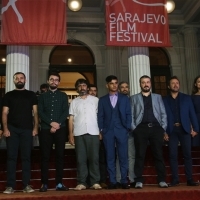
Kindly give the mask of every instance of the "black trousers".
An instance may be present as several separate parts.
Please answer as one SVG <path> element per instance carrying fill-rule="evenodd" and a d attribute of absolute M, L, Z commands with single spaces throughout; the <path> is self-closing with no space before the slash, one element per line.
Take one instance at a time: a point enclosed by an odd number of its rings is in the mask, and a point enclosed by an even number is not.
<path fill-rule="evenodd" d="M 8 128 L 10 132 L 10 137 L 6 137 L 7 151 L 7 187 L 11 187 L 15 188 L 16 180 L 16 168 L 18 153 L 18 149 L 20 149 L 22 164 L 22 181 L 24 189 L 28 184 L 29 184 L 31 175 L 31 151 L 33 143 L 31 142 L 33 141 L 32 130 L 26 130 L 18 128 L 12 127 L 14 126 L 9 125 Z"/>
<path fill-rule="evenodd" d="M 146 153 L 146 149 L 149 141 L 154 158 L 155 162 L 155 166 L 157 174 L 157 179 L 158 183 L 162 181 L 165 181 L 166 176 L 165 167 L 163 156 L 163 147 L 162 149 L 163 143 L 163 139 L 164 135 L 163 134 L 164 130 L 161 126 L 157 126 L 149 127 L 146 125 L 138 125 L 134 131 L 134 140 L 136 153 L 135 158 L 135 174 L 136 176 L 135 181 L 138 182 L 143 182 L 143 175 L 142 177 L 144 166 L 144 162 Z"/>
<path fill-rule="evenodd" d="M 56 158 L 55 162 L 56 166 L 56 184 L 61 183 L 62 183 L 63 174 L 64 162 L 64 154 L 66 137 L 67 133 L 66 132 L 66 127 L 62 127 L 54 133 L 52 133 L 51 134 L 50 129 L 42 129 L 40 135 L 40 141 L 41 147 L 40 145 L 41 153 L 41 180 L 42 184 L 48 184 L 48 173 L 49 161 L 51 154 L 52 149 L 52 145 L 55 144 L 55 154 Z"/>
<path fill-rule="evenodd" d="M 100 140 L 100 144 L 99 155 L 99 162 L 100 178 L 100 183 L 106 183 L 107 179 L 107 171 L 106 156 L 106 151 L 104 145 L 103 140 Z"/>

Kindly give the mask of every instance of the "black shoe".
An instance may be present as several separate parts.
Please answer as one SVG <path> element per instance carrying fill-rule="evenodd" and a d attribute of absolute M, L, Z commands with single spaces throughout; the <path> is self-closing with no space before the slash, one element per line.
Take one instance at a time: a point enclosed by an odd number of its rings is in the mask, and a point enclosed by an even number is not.
<path fill-rule="evenodd" d="M 187 182 L 187 186 L 199 186 L 199 182 L 195 182 L 192 180 L 188 180 Z"/>
<path fill-rule="evenodd" d="M 119 189 L 123 188 L 122 187 L 122 184 L 118 182 L 116 184 L 116 188 Z"/>
<path fill-rule="evenodd" d="M 56 186 L 56 191 L 68 191 L 69 189 L 69 188 L 60 183 Z"/>
<path fill-rule="evenodd" d="M 130 186 L 126 183 L 122 184 L 121 183 L 121 188 L 124 189 L 130 189 Z"/>
<path fill-rule="evenodd" d="M 46 184 L 43 184 L 40 189 L 39 192 L 47 192 L 47 188 L 48 188 Z"/>
<path fill-rule="evenodd" d="M 131 182 L 130 185 L 131 188 L 135 188 L 136 182 Z"/>
<path fill-rule="evenodd" d="M 179 185 L 179 181 L 173 181 L 167 185 L 169 186 L 167 187 L 174 187 Z"/>
<path fill-rule="evenodd" d="M 116 184 L 110 183 L 107 187 L 107 189 L 117 189 Z"/>

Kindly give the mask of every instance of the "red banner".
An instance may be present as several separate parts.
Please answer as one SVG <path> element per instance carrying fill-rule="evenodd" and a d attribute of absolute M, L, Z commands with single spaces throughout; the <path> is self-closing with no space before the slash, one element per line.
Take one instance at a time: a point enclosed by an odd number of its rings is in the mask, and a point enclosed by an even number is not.
<path fill-rule="evenodd" d="M 166 0 L 105 0 L 106 12 L 106 21 L 107 41 L 106 45 L 115 46 L 133 46 L 162 47 L 171 46 L 170 42 L 169 33 L 168 20 L 168 16 L 166 8 Z"/>
<path fill-rule="evenodd" d="M 1 44 L 20 45 L 47 45 L 66 44 L 66 0 L 2 0 L 2 16 L 1 39 Z"/>

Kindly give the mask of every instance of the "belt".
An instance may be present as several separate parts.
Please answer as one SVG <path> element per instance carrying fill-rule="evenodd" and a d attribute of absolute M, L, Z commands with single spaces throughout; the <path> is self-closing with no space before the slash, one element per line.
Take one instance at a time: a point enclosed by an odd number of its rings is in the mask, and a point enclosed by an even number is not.
<path fill-rule="evenodd" d="M 139 125 L 151 127 L 160 126 L 158 123 L 142 123 Z"/>
<path fill-rule="evenodd" d="M 178 127 L 182 126 L 181 123 L 174 123 L 174 126 Z"/>

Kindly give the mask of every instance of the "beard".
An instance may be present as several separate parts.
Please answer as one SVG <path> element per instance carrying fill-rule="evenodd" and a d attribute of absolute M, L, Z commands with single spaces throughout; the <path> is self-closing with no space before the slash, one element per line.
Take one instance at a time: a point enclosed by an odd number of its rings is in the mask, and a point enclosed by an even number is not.
<path fill-rule="evenodd" d="M 53 90 L 57 89 L 57 85 L 51 85 L 53 86 L 49 85 L 50 89 Z"/>
<path fill-rule="evenodd" d="M 122 91 L 122 94 L 128 95 L 130 93 L 126 90 Z"/>
<path fill-rule="evenodd" d="M 26 83 L 19 82 L 15 84 L 15 86 L 17 89 L 21 89 L 24 88 L 25 84 Z"/>
<path fill-rule="evenodd" d="M 80 94 L 78 95 L 83 96 L 85 95 L 89 92 L 86 90 L 81 90 L 77 92 Z"/>
<path fill-rule="evenodd" d="M 144 87 L 146 88 L 141 88 L 142 92 L 146 93 L 150 92 L 151 89 L 148 87 Z"/>
<path fill-rule="evenodd" d="M 179 89 L 175 88 L 176 89 L 170 88 L 170 92 L 175 93 L 179 92 Z"/>

